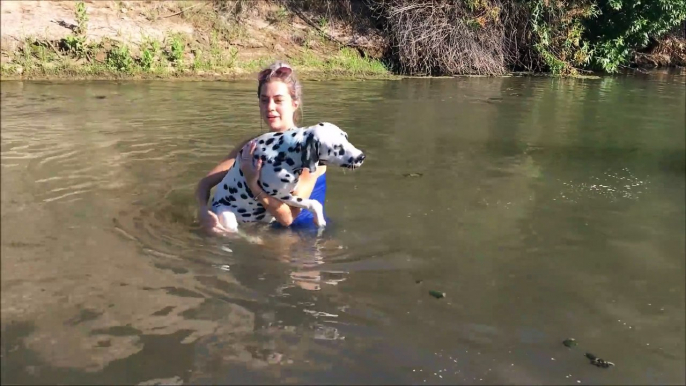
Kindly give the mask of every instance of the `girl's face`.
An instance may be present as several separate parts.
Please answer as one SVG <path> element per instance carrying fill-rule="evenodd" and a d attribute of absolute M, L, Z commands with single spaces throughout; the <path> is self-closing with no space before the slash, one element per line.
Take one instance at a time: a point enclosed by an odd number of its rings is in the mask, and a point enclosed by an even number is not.
<path fill-rule="evenodd" d="M 295 112 L 299 105 L 298 101 L 293 100 L 287 85 L 281 81 L 274 80 L 262 85 L 260 99 L 259 103 L 261 116 L 265 123 L 270 127 L 270 131 L 279 132 L 287 130 L 295 126 L 294 121 Z"/>

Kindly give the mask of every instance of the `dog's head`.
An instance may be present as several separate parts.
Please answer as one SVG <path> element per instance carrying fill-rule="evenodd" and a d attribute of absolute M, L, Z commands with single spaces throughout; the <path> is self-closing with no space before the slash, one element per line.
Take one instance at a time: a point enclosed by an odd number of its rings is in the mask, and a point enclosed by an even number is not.
<path fill-rule="evenodd" d="M 320 163 L 325 165 L 329 164 L 352 169 L 359 168 L 363 163 L 366 157 L 364 153 L 349 142 L 347 134 L 334 124 L 323 122 L 306 129 L 306 138 L 303 151 L 303 167 L 307 168 L 312 172 L 316 171 L 316 167 Z"/>

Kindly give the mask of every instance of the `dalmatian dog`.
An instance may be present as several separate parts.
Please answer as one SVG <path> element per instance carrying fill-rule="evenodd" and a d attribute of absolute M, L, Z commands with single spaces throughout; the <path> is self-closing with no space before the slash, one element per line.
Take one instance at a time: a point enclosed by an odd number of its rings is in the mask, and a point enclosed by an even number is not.
<path fill-rule="evenodd" d="M 294 196 L 293 192 L 297 186 L 302 170 L 307 169 L 312 173 L 316 171 L 318 165 L 333 165 L 350 169 L 359 168 L 365 159 L 365 154 L 348 141 L 348 134 L 335 125 L 327 122 L 321 122 L 316 125 L 304 128 L 295 128 L 288 131 L 264 134 L 254 139 L 257 145 L 254 152 L 254 159 L 262 159 L 262 165 L 258 184 L 267 194 L 291 206 L 307 209 L 312 212 L 320 229 L 326 225 L 322 206 L 318 201 Z M 238 232 L 238 222 L 273 222 L 273 216 L 255 199 L 240 169 L 241 156 L 240 154 L 215 191 L 211 206 L 223 226 L 233 232 Z"/>

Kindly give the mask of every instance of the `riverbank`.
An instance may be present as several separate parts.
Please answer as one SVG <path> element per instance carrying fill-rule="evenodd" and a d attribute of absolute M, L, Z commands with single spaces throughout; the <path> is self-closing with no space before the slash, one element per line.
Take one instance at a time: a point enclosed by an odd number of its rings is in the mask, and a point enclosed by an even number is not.
<path fill-rule="evenodd" d="M 513 54 L 509 43 L 498 40 L 502 21 L 493 15 L 517 15 L 520 24 L 526 25 L 526 10 L 497 8 L 494 4 L 484 3 L 468 11 L 476 14 L 487 12 L 493 19 L 470 19 L 467 14 L 457 21 L 472 29 L 433 31 L 433 25 L 396 25 L 408 29 L 405 43 L 392 42 L 402 30 L 392 30 L 393 22 L 389 15 L 384 28 L 367 11 L 351 8 L 362 3 L 345 0 L 335 3 L 283 0 L 255 1 L 237 0 L 189 1 L 2 1 L 0 80 L 75 79 L 167 79 L 214 80 L 252 79 L 261 68 L 278 59 L 285 60 L 297 67 L 302 79 L 396 79 L 408 76 L 446 75 L 451 76 L 509 76 L 513 68 L 530 74 L 593 77 L 603 74 L 576 66 L 589 61 L 589 53 L 573 42 L 561 46 L 577 47 L 568 52 L 551 46 L 542 46 L 534 40 L 515 42 L 519 53 Z M 643 50 L 634 52 L 628 65 L 607 62 L 616 72 L 653 68 L 686 66 L 686 39 L 677 33 L 656 40 Z M 425 47 L 420 44 L 424 37 L 452 33 L 457 40 L 449 45 L 436 41 Z M 398 0 L 385 11 L 409 12 L 412 8 L 398 7 L 406 0 Z"/>
<path fill-rule="evenodd" d="M 312 21 L 289 12 L 283 6 L 269 2 L 254 2 L 251 9 L 229 9 L 219 12 L 214 3 L 178 1 L 160 2 L 108 1 L 97 2 L 45 1 L 15 1 L 2 3 L 2 59 L 0 74 L 1 80 L 24 79 L 240 79 L 252 78 L 261 68 L 278 59 L 285 60 L 298 68 L 300 76 L 306 79 L 333 78 L 342 79 L 393 78 L 393 74 L 379 52 L 384 43 L 376 36 L 356 34 L 350 27 L 340 24 L 326 25 L 326 21 L 319 20 L 320 27 L 311 26 Z"/>

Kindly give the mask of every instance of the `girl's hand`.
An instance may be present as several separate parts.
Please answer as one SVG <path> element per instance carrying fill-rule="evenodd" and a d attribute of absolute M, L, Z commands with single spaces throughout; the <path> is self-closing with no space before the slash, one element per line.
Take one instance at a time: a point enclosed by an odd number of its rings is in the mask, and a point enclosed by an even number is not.
<path fill-rule="evenodd" d="M 259 159 L 253 160 L 254 155 L 253 154 L 256 147 L 256 141 L 251 141 L 243 147 L 242 152 L 241 159 L 240 168 L 249 187 L 257 186 L 257 183 L 260 175 L 260 171 L 262 166 L 262 161 Z"/>

